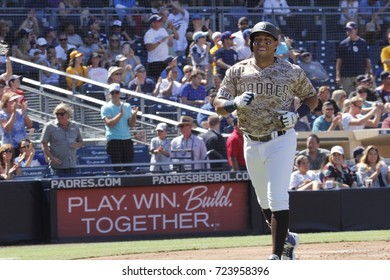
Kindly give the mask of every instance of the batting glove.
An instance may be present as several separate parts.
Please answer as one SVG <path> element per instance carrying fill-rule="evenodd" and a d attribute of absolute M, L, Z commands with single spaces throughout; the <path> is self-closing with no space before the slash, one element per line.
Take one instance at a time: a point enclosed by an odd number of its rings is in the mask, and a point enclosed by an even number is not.
<path fill-rule="evenodd" d="M 234 103 L 237 109 L 238 108 L 242 108 L 250 104 L 254 100 L 255 94 L 256 93 L 250 92 L 244 92 L 243 94 L 234 98 Z"/>
<path fill-rule="evenodd" d="M 284 127 L 289 128 L 293 127 L 298 121 L 299 119 L 298 113 L 289 111 L 279 110 L 275 111 L 279 114 L 279 119 L 283 125 Z"/>

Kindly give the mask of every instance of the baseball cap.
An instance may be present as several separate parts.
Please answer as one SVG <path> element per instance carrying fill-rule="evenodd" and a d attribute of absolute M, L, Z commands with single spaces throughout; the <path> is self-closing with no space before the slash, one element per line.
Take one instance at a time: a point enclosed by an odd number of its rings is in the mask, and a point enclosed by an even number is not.
<path fill-rule="evenodd" d="M 353 153 L 353 157 L 355 158 L 360 155 L 363 154 L 364 150 L 365 150 L 363 146 L 359 146 L 355 148 L 354 147 Z"/>
<path fill-rule="evenodd" d="M 261 32 L 266 33 L 270 35 L 276 39 L 274 40 L 278 40 L 278 39 L 280 32 L 278 28 L 274 25 L 272 23 L 263 21 L 256 24 L 252 29 L 252 31 L 250 37 L 252 41 L 254 36 L 257 33 Z"/>
<path fill-rule="evenodd" d="M 166 63 L 168 64 L 172 62 L 173 60 L 177 59 L 177 55 L 176 57 L 169 55 L 171 56 L 168 56 L 165 60 Z"/>
<path fill-rule="evenodd" d="M 11 76 L 6 83 L 8 87 L 10 82 L 15 80 L 18 79 L 19 79 L 21 82 L 23 77 L 19 75 L 14 75 L 16 74 L 12 75 Z"/>
<path fill-rule="evenodd" d="M 134 68 L 134 72 L 138 73 L 136 72 L 142 72 L 146 71 L 145 67 L 141 64 L 139 64 Z"/>
<path fill-rule="evenodd" d="M 344 155 L 344 149 L 340 146 L 333 146 L 330 152 L 330 154 L 337 153 L 342 154 L 340 155 Z"/>
<path fill-rule="evenodd" d="M 46 34 L 52 31 L 55 31 L 56 30 L 55 27 L 51 26 L 49 26 L 45 28 L 44 33 Z"/>
<path fill-rule="evenodd" d="M 195 32 L 193 35 L 193 41 L 196 42 L 199 38 L 203 37 L 206 37 L 208 34 L 208 32 L 197 31 L 199 32 Z"/>
<path fill-rule="evenodd" d="M 222 33 L 221 38 L 222 41 L 226 39 L 234 39 L 235 37 L 230 31 L 226 31 Z"/>
<path fill-rule="evenodd" d="M 220 40 L 221 38 L 222 33 L 218 31 L 214 32 L 212 35 L 212 39 L 214 40 L 218 38 L 218 36 Z"/>
<path fill-rule="evenodd" d="M 371 80 L 369 76 L 367 75 L 358 75 L 356 78 L 356 82 L 364 82 L 369 81 Z"/>
<path fill-rule="evenodd" d="M 23 99 L 23 96 L 22 95 L 14 94 L 13 93 L 12 97 L 9 98 L 9 101 L 19 100 Z"/>
<path fill-rule="evenodd" d="M 162 17 L 156 14 L 155 14 L 151 16 L 150 15 L 149 22 L 152 23 L 156 21 L 161 21 L 162 19 Z"/>
<path fill-rule="evenodd" d="M 119 20 L 114 20 L 112 24 L 112 26 L 122 26 L 122 22 Z"/>
<path fill-rule="evenodd" d="M 25 28 L 22 29 L 24 32 L 29 33 L 33 31 L 33 29 L 25 27 Z"/>
<path fill-rule="evenodd" d="M 194 14 L 191 16 L 192 20 L 202 19 L 202 15 L 200 14 Z"/>
<path fill-rule="evenodd" d="M 311 55 L 311 53 L 307 51 L 305 51 L 301 53 L 300 56 L 303 57 L 304 56 Z"/>
<path fill-rule="evenodd" d="M 157 131 L 161 130 L 159 131 L 166 131 L 168 127 L 166 123 L 159 123 L 156 127 L 155 131 L 156 130 Z"/>
<path fill-rule="evenodd" d="M 244 16 L 245 17 L 241 17 L 238 21 L 239 25 L 240 24 L 245 21 L 248 23 L 249 23 L 249 22 L 248 18 Z"/>
<path fill-rule="evenodd" d="M 244 39 L 245 39 L 250 36 L 251 32 L 251 29 L 245 29 L 242 34 Z"/>
<path fill-rule="evenodd" d="M 384 71 L 380 73 L 381 80 L 383 80 L 389 78 L 390 78 L 390 72 L 388 71 Z"/>
<path fill-rule="evenodd" d="M 42 38 L 38 38 L 36 43 L 38 44 L 36 45 L 43 46 L 47 45 L 47 43 L 46 39 L 41 37 Z"/>
<path fill-rule="evenodd" d="M 357 29 L 358 27 L 357 23 L 352 21 L 349 22 L 348 21 L 345 27 L 345 29 L 351 30 L 353 29 Z"/>
<path fill-rule="evenodd" d="M 100 59 L 101 55 L 97 52 L 93 52 L 91 56 L 92 58 L 96 58 L 99 57 Z"/>
<path fill-rule="evenodd" d="M 115 62 L 122 61 L 124 61 L 128 59 L 122 54 L 120 54 L 115 57 Z"/>
<path fill-rule="evenodd" d="M 114 91 L 120 91 L 120 85 L 117 83 L 113 83 L 109 85 L 109 93 L 113 92 Z"/>

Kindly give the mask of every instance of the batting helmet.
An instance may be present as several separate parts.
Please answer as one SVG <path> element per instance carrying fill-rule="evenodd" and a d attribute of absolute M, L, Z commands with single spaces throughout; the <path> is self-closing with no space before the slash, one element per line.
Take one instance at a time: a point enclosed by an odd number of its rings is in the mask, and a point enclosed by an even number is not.
<path fill-rule="evenodd" d="M 280 30 L 270 22 L 258 22 L 252 29 L 250 35 L 250 48 L 253 53 L 253 44 L 254 38 L 256 34 L 261 32 L 266 33 L 270 35 L 276 39 L 274 40 L 278 40 L 279 34 L 280 34 Z"/>

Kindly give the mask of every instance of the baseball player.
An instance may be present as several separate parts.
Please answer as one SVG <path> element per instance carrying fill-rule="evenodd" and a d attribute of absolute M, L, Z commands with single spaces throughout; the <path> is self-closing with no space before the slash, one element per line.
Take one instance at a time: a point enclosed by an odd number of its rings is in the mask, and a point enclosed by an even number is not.
<path fill-rule="evenodd" d="M 279 30 L 272 24 L 268 22 L 259 22 L 252 29 L 250 36 L 250 47 L 254 57 L 241 61 L 228 69 L 214 102 L 217 114 L 226 115 L 236 110 L 240 128 L 244 134 L 244 154 L 248 172 L 264 215 L 271 229 L 272 241 L 272 255 L 268 258 L 272 260 L 287 259 L 295 259 L 294 250 L 299 242 L 297 234 L 288 232 L 289 218 L 289 196 L 288 192 L 289 180 L 292 171 L 297 141 L 294 126 L 298 119 L 308 114 L 317 104 L 316 92 L 302 69 L 298 66 L 274 57 L 274 53 L 278 45 Z M 301 99 L 302 103 L 295 113 L 291 108 L 295 96 Z"/>

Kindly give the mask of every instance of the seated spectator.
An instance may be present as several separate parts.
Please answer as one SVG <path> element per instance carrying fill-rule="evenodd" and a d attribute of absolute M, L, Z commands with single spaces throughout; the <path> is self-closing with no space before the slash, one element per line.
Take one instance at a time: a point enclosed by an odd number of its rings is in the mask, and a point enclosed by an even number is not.
<path fill-rule="evenodd" d="M 363 103 L 363 99 L 359 97 L 355 96 L 350 101 L 351 105 L 348 112 L 342 114 L 342 124 L 345 131 L 356 130 L 360 130 L 366 127 L 377 127 L 380 119 L 382 110 L 377 106 L 375 105 L 369 112 L 364 115 L 361 114 Z"/>
<path fill-rule="evenodd" d="M 166 123 L 159 123 L 156 127 L 157 137 L 152 138 L 150 144 L 149 150 L 151 155 L 151 161 L 150 172 L 165 172 L 170 171 L 171 168 L 169 164 L 171 161 L 170 156 L 171 152 L 171 141 L 167 137 L 167 133 L 168 127 Z M 166 163 L 162 165 L 156 165 L 152 163 Z"/>
<path fill-rule="evenodd" d="M 83 65 L 82 64 L 83 57 L 83 53 L 80 52 L 76 50 L 70 53 L 70 60 L 69 65 L 66 70 L 66 73 L 86 78 L 87 76 L 87 67 Z M 67 84 L 67 88 L 70 90 L 79 92 L 81 91 L 81 87 L 84 83 L 83 81 L 79 80 L 75 80 L 69 77 L 66 77 Z"/>
<path fill-rule="evenodd" d="M 115 61 L 115 57 L 120 54 L 121 54 L 122 50 L 121 52 L 120 38 L 116 35 L 111 35 L 109 38 L 109 42 L 107 46 L 106 53 L 110 65 L 114 65 Z"/>
<path fill-rule="evenodd" d="M 136 66 L 134 70 L 135 74 L 135 78 L 131 81 L 130 81 L 128 85 L 128 89 L 137 92 L 144 93 L 148 95 L 152 95 L 156 87 L 156 83 L 151 79 L 147 78 L 146 69 L 142 64 L 140 64 Z"/>
<path fill-rule="evenodd" d="M 34 31 L 35 34 L 40 34 L 40 32 L 38 20 L 36 16 L 34 8 L 28 12 L 27 17 L 22 23 L 19 27 L 15 32 L 14 34 L 14 38 L 20 38 L 24 35 L 22 34 L 27 34 L 33 31 Z"/>
<path fill-rule="evenodd" d="M 48 46 L 47 48 L 46 55 L 46 59 L 42 59 L 37 62 L 38 63 L 44 66 L 46 66 L 52 69 L 59 70 L 60 65 L 59 67 L 60 62 L 58 58 L 56 56 L 56 52 L 54 47 L 52 46 Z M 60 76 L 59 74 L 51 72 L 52 71 L 42 71 L 41 78 L 41 83 L 55 86 L 59 86 Z"/>
<path fill-rule="evenodd" d="M 385 187 L 389 186 L 390 180 L 390 175 L 389 168 L 380 156 L 378 148 L 373 145 L 369 145 L 364 151 L 359 164 L 357 165 L 357 169 L 356 174 L 358 178 L 362 185 L 367 187 L 367 181 L 369 178 L 372 182 L 371 187 Z"/>
<path fill-rule="evenodd" d="M 313 132 L 324 131 L 343 130 L 342 121 L 342 113 L 340 112 L 335 115 L 334 112 L 334 106 L 332 102 L 326 101 L 323 105 L 323 110 L 322 112 L 323 114 L 317 117 L 314 121 L 312 130 Z"/>
<path fill-rule="evenodd" d="M 218 160 L 227 159 L 227 153 L 225 140 L 220 131 L 220 121 L 219 116 L 215 114 L 208 117 L 208 129 L 206 133 L 199 135 L 204 141 L 207 149 L 208 159 L 211 160 Z M 210 165 L 212 171 L 220 170 L 225 170 L 226 164 L 224 163 L 211 163 Z"/>
<path fill-rule="evenodd" d="M 20 169 L 18 164 L 14 164 L 13 159 L 13 149 L 11 145 L 9 144 L 4 144 L 0 146 L 0 180 L 10 180 L 12 179 L 14 175 L 21 175 L 21 169 Z"/>
<path fill-rule="evenodd" d="M 363 74 L 365 75 L 359 75 L 356 77 L 355 88 L 355 89 L 360 86 L 366 88 L 367 90 L 367 100 L 370 101 L 377 101 L 377 97 L 375 95 L 374 90 L 376 86 L 375 84 L 375 80 L 373 76 L 368 74 Z M 351 95 L 352 92 L 350 92 L 348 98 L 351 98 L 355 95 Z"/>
<path fill-rule="evenodd" d="M 101 51 L 100 47 L 95 42 L 94 35 L 91 31 L 87 31 L 83 38 L 82 44 L 78 46 L 78 51 L 82 53 L 83 53 L 83 63 L 86 64 L 90 59 L 93 52 L 97 52 Z M 69 37 L 68 35 L 68 39 L 69 41 Z"/>
<path fill-rule="evenodd" d="M 375 102 L 367 101 L 367 97 L 369 89 L 366 88 L 366 87 L 359 85 L 356 89 L 356 91 L 351 92 L 349 96 L 349 99 L 351 99 L 355 96 L 357 96 L 364 100 L 363 101 L 362 112 L 363 114 L 369 112 L 372 108 L 377 102 Z"/>
<path fill-rule="evenodd" d="M 107 80 L 107 84 L 114 84 L 112 83 L 119 84 L 120 86 L 120 88 L 124 88 L 125 86 L 122 82 L 123 71 L 122 67 L 115 66 L 111 66 L 108 70 Z M 123 92 L 121 92 L 120 95 L 120 99 L 123 100 L 128 100 L 129 97 Z M 108 90 L 105 91 L 106 101 L 109 101 L 110 99 L 110 94 Z"/>
<path fill-rule="evenodd" d="M 334 113 L 337 114 L 338 112 L 342 112 L 344 104 L 345 99 L 347 98 L 347 94 L 344 90 L 340 89 L 336 90 L 335 89 L 332 93 L 331 100 L 335 101 L 336 105 Z"/>
<path fill-rule="evenodd" d="M 390 71 L 383 71 L 381 74 L 381 78 L 382 84 L 375 89 L 375 95 L 376 97 L 377 95 L 384 105 L 385 104 L 388 102 L 390 102 Z"/>
<path fill-rule="evenodd" d="M 237 120 L 237 118 L 233 119 L 234 129 L 233 131 L 228 137 L 226 141 L 227 153 L 228 158 L 228 162 L 231 167 L 232 171 L 246 170 L 246 164 L 244 156 L 244 142 L 243 133 L 239 128 Z"/>
<path fill-rule="evenodd" d="M 167 78 L 162 79 L 162 77 L 160 77 L 156 85 L 153 95 L 162 98 L 177 102 L 179 102 L 179 98 L 180 90 L 182 84 L 177 81 L 178 71 L 178 67 L 172 66 L 174 67 L 167 67 L 166 72 L 167 70 Z"/>
<path fill-rule="evenodd" d="M 330 100 L 331 95 L 331 91 L 330 87 L 326 86 L 321 86 L 318 90 L 318 104 L 316 108 L 314 109 L 312 113 L 317 116 L 318 116 L 322 114 L 322 109 L 323 103 L 329 100 Z M 335 101 L 330 101 L 333 102 Z"/>
<path fill-rule="evenodd" d="M 241 46 L 236 49 L 238 56 L 238 61 L 241 61 L 249 58 L 252 56 L 252 52 L 250 48 L 250 37 L 251 29 L 246 29 L 242 32 L 243 40 L 244 38 L 244 44 Z"/>
<path fill-rule="evenodd" d="M 199 108 L 203 105 L 207 103 L 206 98 L 206 92 L 205 87 L 201 85 L 203 77 L 204 77 L 204 72 L 201 70 L 193 70 L 191 74 L 191 78 L 190 82 L 183 84 L 180 90 L 180 94 L 179 98 L 181 103 L 194 106 Z"/>
<path fill-rule="evenodd" d="M 89 60 L 87 71 L 87 76 L 88 78 L 101 83 L 106 84 L 107 82 L 107 77 L 108 73 L 107 69 L 103 68 L 101 65 L 101 55 L 97 52 L 93 52 Z"/>
<path fill-rule="evenodd" d="M 73 45 L 68 43 L 67 35 L 65 33 L 61 33 L 58 37 L 59 45 L 55 47 L 57 57 L 61 63 L 60 66 L 61 66 L 60 69 L 61 70 L 65 71 L 68 66 L 68 51 L 77 49 L 75 48 L 77 47 Z"/>
<path fill-rule="evenodd" d="M 35 153 L 35 150 L 31 140 L 30 140 L 26 138 L 19 142 L 18 146 L 19 152 L 20 150 L 19 156 L 15 158 L 14 162 L 19 164 L 22 167 L 30 167 L 43 166 L 48 164 L 43 156 Z"/>
<path fill-rule="evenodd" d="M 34 55 L 30 55 L 29 52 L 31 48 L 31 46 L 27 38 L 21 38 L 18 43 L 17 47 L 14 47 L 12 48 L 13 52 L 13 56 L 22 60 L 33 62 L 39 59 L 39 55 L 38 54 Z"/>
<path fill-rule="evenodd" d="M 186 65 L 183 67 L 183 71 L 184 75 L 182 79 L 181 78 L 181 83 L 183 84 L 187 82 L 190 82 L 191 78 L 191 74 L 193 70 L 193 66 L 191 65 Z"/>
<path fill-rule="evenodd" d="M 317 174 L 310 170 L 310 164 L 308 159 L 305 155 L 301 155 L 296 158 L 295 163 L 297 170 L 291 173 L 289 188 L 291 190 L 303 191 L 306 190 L 318 190 L 322 188 L 322 184 Z"/>
<path fill-rule="evenodd" d="M 350 188 L 358 186 L 355 180 L 354 182 L 352 171 L 344 164 L 345 157 L 344 159 L 344 149 L 340 146 L 335 146 L 331 148 L 330 155 L 329 154 L 328 163 L 322 168 L 321 172 L 323 176 L 322 182 L 325 187 L 327 181 L 331 181 L 332 188 Z"/>
<path fill-rule="evenodd" d="M 324 148 L 319 148 L 320 146 L 320 141 L 319 137 L 315 134 L 310 134 L 307 139 L 306 146 L 307 148 L 299 152 L 299 155 L 303 155 L 307 156 L 310 164 L 310 170 L 320 170 L 325 162 L 327 157 L 329 154 L 329 150 L 323 149 Z"/>
<path fill-rule="evenodd" d="M 313 61 L 311 52 L 303 52 L 300 56 L 300 61 L 299 65 L 305 72 L 307 76 L 311 82 L 315 87 L 323 86 L 325 82 L 329 79 L 329 77 L 326 71 L 323 67 L 321 63 L 317 61 Z"/>
<path fill-rule="evenodd" d="M 38 63 L 42 60 L 46 59 L 47 57 L 47 49 L 46 51 L 47 45 L 47 40 L 41 37 L 37 39 L 35 48 L 30 48 L 29 53 L 30 56 L 35 58 L 33 60 L 37 63 Z"/>
<path fill-rule="evenodd" d="M 81 46 L 83 44 L 83 40 L 79 34 L 77 33 L 76 33 L 74 24 L 70 22 L 67 22 L 63 30 L 66 33 L 68 40 L 69 43 L 76 46 L 77 48 Z M 92 32 L 91 35 L 93 35 Z"/>
<path fill-rule="evenodd" d="M 205 71 L 209 68 L 209 64 L 210 58 L 209 59 L 210 44 L 207 40 L 208 33 L 206 32 L 198 31 L 193 34 L 193 41 L 194 41 L 190 48 L 190 54 L 189 54 L 191 58 L 192 64 L 195 68 Z"/>
<path fill-rule="evenodd" d="M 176 81 L 181 82 L 181 81 L 184 76 L 184 74 L 182 70 L 178 65 L 177 60 L 178 62 L 177 57 L 169 56 L 166 60 L 166 62 L 168 66 L 161 72 L 160 77 L 164 79 L 165 78 L 167 77 L 167 69 L 170 67 L 176 67 L 177 71 L 178 71 L 178 75 L 176 79 Z"/>

